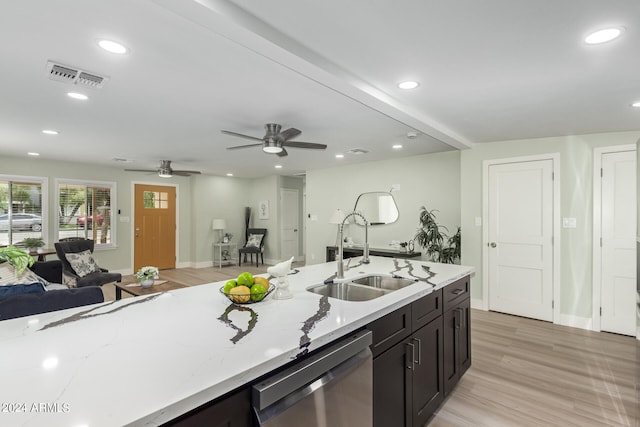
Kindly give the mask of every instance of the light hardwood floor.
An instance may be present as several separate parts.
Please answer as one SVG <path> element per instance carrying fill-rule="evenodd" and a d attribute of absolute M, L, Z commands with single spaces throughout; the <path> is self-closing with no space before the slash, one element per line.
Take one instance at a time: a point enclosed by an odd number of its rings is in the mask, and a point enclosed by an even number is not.
<path fill-rule="evenodd" d="M 545 322 L 497 313 L 472 310 L 472 366 L 429 423 L 429 427 L 457 426 L 640 426 L 640 341 L 630 337 L 560 326 Z"/>
<path fill-rule="evenodd" d="M 630 337 L 554 325 L 550 323 L 492 312 L 472 310 L 472 365 L 455 389 L 430 421 L 429 427 L 468 427 L 485 426 L 489 427 L 566 426 L 640 426 L 640 341 Z M 244 264 L 240 267 L 232 266 L 194 269 L 188 268 L 161 271 L 160 278 L 191 286 L 234 278 L 244 270 L 255 274 L 266 273 L 267 265 L 257 267 Z M 107 301 L 115 298 L 115 288 L 106 284 L 103 288 Z M 124 283 L 136 281 L 130 276 L 122 279 Z"/>

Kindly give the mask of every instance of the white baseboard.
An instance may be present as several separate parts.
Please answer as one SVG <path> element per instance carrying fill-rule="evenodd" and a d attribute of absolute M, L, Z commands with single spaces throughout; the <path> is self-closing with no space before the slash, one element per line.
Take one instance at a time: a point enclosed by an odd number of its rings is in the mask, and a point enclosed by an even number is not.
<path fill-rule="evenodd" d="M 572 315 L 564 314 L 560 314 L 558 321 L 553 323 L 565 326 L 573 327 L 583 329 L 589 330 L 593 330 L 592 318 L 582 317 Z"/>
<path fill-rule="evenodd" d="M 484 306 L 483 300 L 482 299 L 472 298 L 470 300 L 470 304 L 471 308 L 480 310 L 487 311 Z"/>

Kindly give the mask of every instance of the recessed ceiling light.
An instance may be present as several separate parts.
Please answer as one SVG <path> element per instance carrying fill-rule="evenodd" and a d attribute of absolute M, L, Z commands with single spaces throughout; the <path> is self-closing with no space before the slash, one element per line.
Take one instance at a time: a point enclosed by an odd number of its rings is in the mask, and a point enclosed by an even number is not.
<path fill-rule="evenodd" d="M 34 152 L 28 152 L 27 155 L 30 156 L 38 156 L 41 154 Z"/>
<path fill-rule="evenodd" d="M 234 175 L 231 173 L 227 173 L 226 176 L 231 177 Z"/>
<path fill-rule="evenodd" d="M 336 154 L 335 157 L 341 159 L 339 158 L 344 158 L 344 154 Z"/>
<path fill-rule="evenodd" d="M 85 95 L 80 93 L 72 92 L 67 93 L 67 95 L 71 98 L 79 100 L 87 100 L 88 98 L 89 97 Z"/>
<path fill-rule="evenodd" d="M 277 169 L 282 169 L 283 166 L 281 165 L 275 165 L 274 167 Z"/>
<path fill-rule="evenodd" d="M 619 37 L 622 32 L 622 28 L 609 28 L 605 29 L 599 30 L 589 34 L 585 39 L 586 44 L 599 44 L 607 42 L 615 39 Z"/>
<path fill-rule="evenodd" d="M 114 41 L 108 40 L 99 40 L 98 45 L 103 49 L 111 53 L 120 54 L 124 54 L 128 52 L 127 48 L 123 45 Z"/>
<path fill-rule="evenodd" d="M 395 144 L 391 147 L 394 149 L 399 149 L 403 148 L 403 145 L 401 144 Z"/>
<path fill-rule="evenodd" d="M 402 89 L 413 89 L 418 87 L 419 85 L 419 83 L 415 81 L 403 81 L 398 84 L 398 87 Z"/>
<path fill-rule="evenodd" d="M 49 129 L 44 129 L 46 130 L 42 130 L 43 135 L 44 134 L 51 135 L 58 135 L 59 133 L 58 131 Z"/>
<path fill-rule="evenodd" d="M 636 101 L 638 102 L 634 102 L 632 105 L 631 103 L 631 106 L 636 108 L 640 108 L 640 101 Z"/>

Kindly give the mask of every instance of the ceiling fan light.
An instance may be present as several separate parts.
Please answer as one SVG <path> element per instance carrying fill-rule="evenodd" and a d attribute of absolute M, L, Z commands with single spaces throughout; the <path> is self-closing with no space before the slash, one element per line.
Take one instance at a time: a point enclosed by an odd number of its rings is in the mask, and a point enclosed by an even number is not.
<path fill-rule="evenodd" d="M 172 176 L 171 172 L 169 169 L 165 169 L 163 168 L 159 170 L 159 177 L 166 178 L 171 178 Z"/>
<path fill-rule="evenodd" d="M 276 154 L 282 152 L 283 148 L 282 147 L 275 144 L 266 143 L 263 147 L 263 151 L 266 153 L 272 154 Z"/>

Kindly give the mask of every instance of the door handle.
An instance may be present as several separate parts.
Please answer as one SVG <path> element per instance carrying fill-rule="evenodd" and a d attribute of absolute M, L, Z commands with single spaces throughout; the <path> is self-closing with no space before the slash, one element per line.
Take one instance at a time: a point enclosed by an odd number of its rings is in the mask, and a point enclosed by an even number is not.
<path fill-rule="evenodd" d="M 414 370 L 415 350 L 415 345 L 411 343 L 409 343 L 405 344 L 411 348 L 411 353 L 409 357 L 408 358 L 410 362 L 408 362 L 406 367 L 410 370 Z"/>
<path fill-rule="evenodd" d="M 492 248 L 494 248 L 498 245 L 494 242 L 492 242 L 488 245 Z"/>
<path fill-rule="evenodd" d="M 416 338 L 413 338 L 413 340 L 417 342 L 418 348 L 418 357 L 416 361 L 414 357 L 414 362 L 418 364 L 419 365 L 421 365 L 421 340 Z"/>

